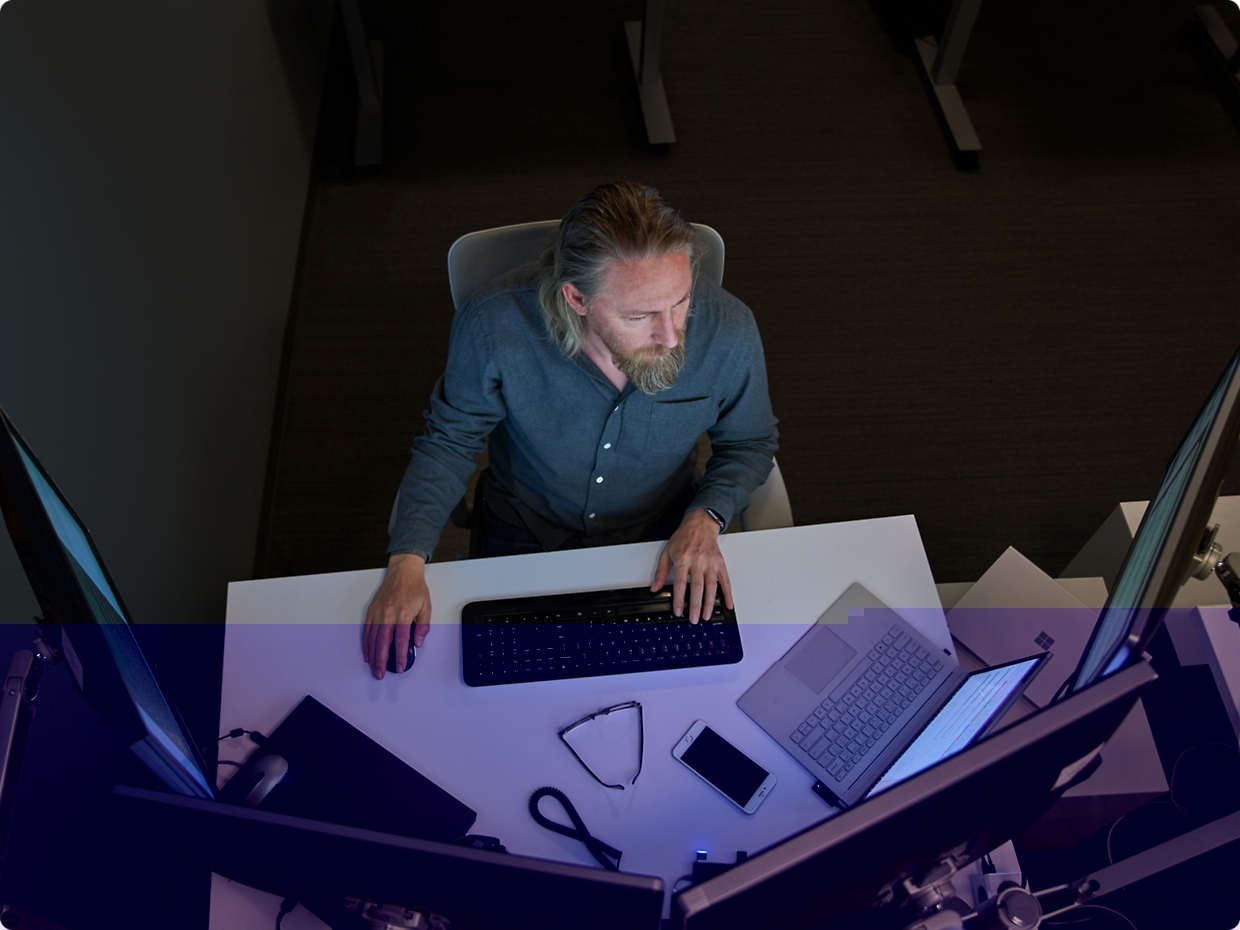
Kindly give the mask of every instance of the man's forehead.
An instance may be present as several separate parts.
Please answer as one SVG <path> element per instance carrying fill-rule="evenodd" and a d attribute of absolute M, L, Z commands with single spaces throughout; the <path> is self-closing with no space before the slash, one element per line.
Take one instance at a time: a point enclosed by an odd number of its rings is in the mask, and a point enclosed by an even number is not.
<path fill-rule="evenodd" d="M 627 292 L 665 290 L 669 292 L 677 291 L 676 300 L 682 298 L 693 284 L 688 250 L 677 250 L 663 255 L 640 259 L 612 260 L 604 265 L 603 285 L 600 291 L 616 298 Z"/>

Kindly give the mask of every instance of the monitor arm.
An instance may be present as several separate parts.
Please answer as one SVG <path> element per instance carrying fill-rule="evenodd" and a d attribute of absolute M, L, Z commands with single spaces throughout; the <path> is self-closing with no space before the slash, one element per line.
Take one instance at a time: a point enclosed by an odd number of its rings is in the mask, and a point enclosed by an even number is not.
<path fill-rule="evenodd" d="M 963 930 L 963 920 L 971 913 L 970 906 L 957 895 L 952 879 L 957 870 L 953 857 L 948 856 L 920 874 L 904 879 L 897 890 L 904 903 L 913 908 L 918 917 L 903 930 Z"/>
<path fill-rule="evenodd" d="M 45 621 L 42 616 L 36 615 L 33 619 L 36 628 L 33 637 L 34 655 L 45 665 L 56 665 L 60 663 L 63 657 L 61 651 L 50 644 L 45 637 L 41 626 Z"/>
<path fill-rule="evenodd" d="M 15 805 L 18 782 L 30 725 L 35 715 L 34 701 L 43 667 L 42 661 L 29 649 L 20 649 L 14 655 L 3 683 L 3 692 L 0 696 L 0 858 L 7 844 L 8 832 Z"/>
<path fill-rule="evenodd" d="M 1187 583 L 1190 578 L 1205 580 L 1212 573 L 1216 574 L 1226 589 L 1231 603 L 1230 619 L 1240 624 L 1240 552 L 1234 552 L 1224 556 L 1222 548 L 1216 540 L 1220 527 L 1219 523 L 1207 528 L 1183 583 Z"/>
<path fill-rule="evenodd" d="M 1240 623 L 1240 552 L 1233 552 L 1218 561 L 1214 568 L 1214 572 L 1226 588 L 1231 604 L 1230 616 L 1235 622 Z"/>

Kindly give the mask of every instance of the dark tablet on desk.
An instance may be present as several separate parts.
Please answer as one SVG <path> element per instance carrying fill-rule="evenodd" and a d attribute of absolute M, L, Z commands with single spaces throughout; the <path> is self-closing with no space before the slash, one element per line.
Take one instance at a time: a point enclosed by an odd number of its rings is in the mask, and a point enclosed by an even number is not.
<path fill-rule="evenodd" d="M 244 799 L 228 788 L 247 783 L 247 770 L 264 757 L 277 754 L 288 762 L 288 772 L 259 804 L 261 810 L 428 840 L 447 841 L 466 835 L 476 818 L 475 812 L 310 696 L 305 697 L 222 791 L 223 800 L 239 804 Z"/>

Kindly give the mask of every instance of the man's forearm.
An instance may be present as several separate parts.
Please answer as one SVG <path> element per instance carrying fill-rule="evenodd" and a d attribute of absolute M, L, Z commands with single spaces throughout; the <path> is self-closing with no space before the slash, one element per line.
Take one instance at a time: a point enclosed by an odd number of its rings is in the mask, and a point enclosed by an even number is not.
<path fill-rule="evenodd" d="M 427 457 L 416 450 L 398 491 L 393 522 L 389 532 L 388 555 L 415 553 L 428 562 L 443 528 L 456 504 L 466 492 L 466 481 L 442 466 L 427 468 Z"/>

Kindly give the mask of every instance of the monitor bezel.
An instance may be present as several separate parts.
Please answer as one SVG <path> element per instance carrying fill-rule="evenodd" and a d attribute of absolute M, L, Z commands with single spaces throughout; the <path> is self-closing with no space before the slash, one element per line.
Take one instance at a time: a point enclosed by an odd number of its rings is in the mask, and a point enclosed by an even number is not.
<path fill-rule="evenodd" d="M 1158 488 L 1151 498 L 1111 586 L 1111 590 L 1074 672 L 1067 678 L 1066 693 L 1076 693 L 1103 678 L 1125 649 L 1130 661 L 1136 661 L 1147 648 L 1184 583 L 1190 578 L 1195 558 L 1200 549 L 1240 435 L 1240 347 L 1236 348 L 1169 460 Z M 1145 532 L 1152 532 L 1149 522 L 1153 503 L 1168 479 L 1168 472 L 1220 390 L 1222 396 L 1183 491 L 1137 604 L 1115 605 L 1114 600 L 1121 587 L 1117 582 L 1129 568 Z M 1083 673 L 1109 610 L 1132 610 L 1126 634 L 1109 648 L 1090 674 Z"/>

